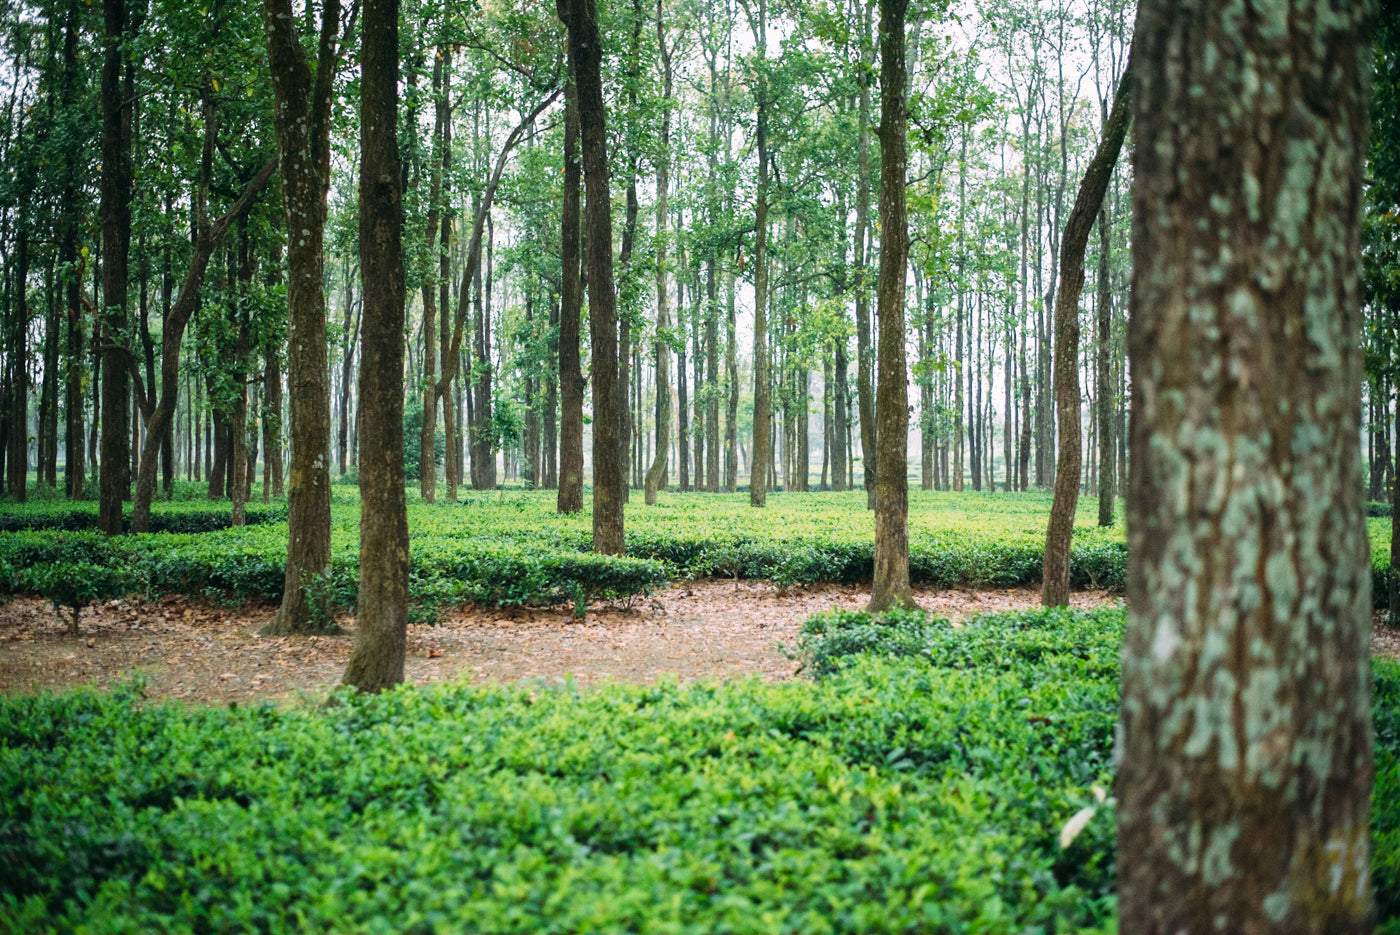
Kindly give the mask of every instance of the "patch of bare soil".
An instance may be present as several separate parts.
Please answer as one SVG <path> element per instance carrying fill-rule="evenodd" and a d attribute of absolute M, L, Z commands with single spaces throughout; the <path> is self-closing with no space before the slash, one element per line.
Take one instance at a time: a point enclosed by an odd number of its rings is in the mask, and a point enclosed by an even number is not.
<path fill-rule="evenodd" d="M 791 645 L 806 617 L 835 608 L 859 609 L 869 601 L 869 591 L 856 587 L 816 586 L 780 593 L 768 582 L 711 581 L 680 584 L 626 607 L 598 607 L 578 621 L 562 610 L 468 608 L 450 613 L 435 626 L 409 626 L 406 678 L 414 683 L 459 679 L 505 683 L 526 679 L 650 682 L 668 675 L 683 681 L 756 676 L 770 681 L 792 678 L 798 664 L 782 654 L 779 644 Z M 319 697 L 340 681 L 353 644 L 354 618 L 341 617 L 342 635 L 266 639 L 257 632 L 272 618 L 273 605 L 251 605 L 229 611 L 179 596 L 154 602 L 116 601 L 83 610 L 80 636 L 73 637 L 48 603 L 25 598 L 0 606 L 0 693 L 27 693 L 84 684 L 107 686 L 141 673 L 149 696 L 212 704 Z M 1036 588 L 972 591 L 916 589 L 915 597 L 924 608 L 949 618 L 1039 605 Z M 1108 592 L 1074 593 L 1073 606 L 1087 608 L 1115 603 L 1120 597 Z"/>

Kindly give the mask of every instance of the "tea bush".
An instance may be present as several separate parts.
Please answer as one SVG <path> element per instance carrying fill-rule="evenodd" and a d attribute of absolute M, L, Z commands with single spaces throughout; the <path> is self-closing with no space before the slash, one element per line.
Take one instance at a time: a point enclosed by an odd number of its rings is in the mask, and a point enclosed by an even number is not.
<path fill-rule="evenodd" d="M 733 495 L 669 495 L 653 508 L 634 503 L 627 515 L 627 558 L 591 554 L 591 514 L 557 515 L 551 491 L 470 492 L 462 503 L 425 504 L 412 497 L 410 520 L 413 599 L 428 610 L 441 603 L 552 604 L 627 599 L 662 586 L 668 578 L 713 576 L 770 579 L 781 587 L 807 583 L 869 581 L 873 567 L 873 527 L 862 493 L 774 494 L 765 510 L 753 510 L 745 497 Z M 95 523 L 95 504 L 50 502 L 0 507 L 0 528 L 19 530 L 0 535 L 0 592 L 42 592 L 22 570 L 50 562 L 121 566 L 138 591 L 151 595 L 174 591 L 229 599 L 280 599 L 285 557 L 285 506 L 249 503 L 258 525 L 226 529 L 227 504 L 193 501 L 155 504 L 164 534 L 107 539 L 89 531 Z M 1038 582 L 1049 498 L 1042 494 L 938 494 L 916 491 L 911 498 L 911 578 L 931 585 L 1008 587 Z M 1079 518 L 1071 574 L 1078 586 L 1121 587 L 1127 565 L 1121 527 L 1099 530 L 1088 511 Z M 338 484 L 333 489 L 332 560 L 327 591 L 353 606 L 357 576 L 358 502 L 355 488 Z"/>
<path fill-rule="evenodd" d="M 87 693 L 0 700 L 0 929 L 55 932 L 79 925 L 102 932 L 575 931 L 711 932 L 1096 931 L 1112 920 L 1111 810 L 1105 809 L 1066 851 L 1057 844 L 1060 827 L 1111 780 L 1097 764 L 1111 747 L 1112 713 L 1083 712 L 1085 688 L 1057 680 L 863 660 L 819 683 L 574 687 L 527 684 L 503 690 L 444 685 L 369 698 L 341 695 L 330 709 L 194 709 L 144 703 L 135 684 L 108 697 Z"/>
<path fill-rule="evenodd" d="M 997 614 L 975 617 L 957 626 L 921 611 L 898 611 L 876 617 L 862 612 L 837 611 L 812 617 L 803 625 L 798 646 L 806 668 L 820 678 L 836 677 L 879 659 L 936 669 L 997 674 L 1020 673 L 1027 687 L 1048 681 L 1060 683 L 1068 696 L 1081 699 L 1079 729 L 1061 728 L 1061 735 L 1074 737 L 1065 754 L 1090 768 L 1109 770 L 1111 743 L 1104 742 L 1116 718 L 1119 649 L 1124 627 L 1123 611 L 1114 609 L 1087 613 L 1058 609 Z M 1374 662 L 1373 717 L 1375 728 L 1375 772 L 1372 821 L 1373 887 L 1378 909 L 1379 932 L 1400 935 L 1400 662 L 1378 659 Z"/>
<path fill-rule="evenodd" d="M 576 687 L 528 681 L 506 689 L 443 684 L 368 697 L 341 695 L 328 707 L 194 709 L 146 702 L 137 682 L 107 696 L 89 692 L 0 699 L 0 932 L 327 932 L 592 931 L 699 932 L 1109 931 L 1115 927 L 1113 801 L 1094 792 L 1110 789 L 1120 612 L 1034 612 L 980 618 L 959 628 L 915 615 L 826 614 L 805 631 L 816 682 Z M 1400 820 L 1400 665 L 1376 663 L 1375 881 L 1383 931 L 1400 932 Z M 1069 818 L 1087 806 L 1097 811 L 1066 849 L 1057 839 Z"/>

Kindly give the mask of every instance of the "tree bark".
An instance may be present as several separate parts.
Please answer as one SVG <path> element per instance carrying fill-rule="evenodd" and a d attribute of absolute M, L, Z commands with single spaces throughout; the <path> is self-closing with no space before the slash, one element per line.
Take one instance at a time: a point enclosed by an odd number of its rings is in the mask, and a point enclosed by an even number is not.
<path fill-rule="evenodd" d="M 131 160 L 132 109 L 131 74 L 124 74 L 125 44 L 131 37 L 125 0 L 104 0 L 104 59 L 101 83 L 102 124 L 102 178 L 101 183 L 103 310 L 105 336 L 102 348 L 101 451 L 99 470 L 99 528 L 108 535 L 122 534 L 122 504 L 130 493 L 131 392 L 128 368 L 127 323 L 128 264 L 131 226 L 132 165 Z"/>
<path fill-rule="evenodd" d="M 662 120 L 657 160 L 655 223 L 657 308 L 655 350 L 656 390 L 655 418 L 656 426 L 655 454 L 645 477 L 644 502 L 648 505 L 655 505 L 659 491 L 664 485 L 670 440 L 670 331 L 667 284 L 667 238 L 670 153 L 670 102 L 673 81 L 670 52 L 666 44 L 666 39 L 662 0 L 656 0 L 656 27 L 663 86 Z"/>
<path fill-rule="evenodd" d="M 606 554 L 624 553 L 624 511 L 618 492 L 624 482 L 621 454 L 618 378 L 617 315 L 614 286 L 608 161 L 601 67 L 602 47 L 595 0 L 557 0 L 558 13 L 568 29 L 568 40 L 575 67 L 586 196 L 587 262 L 594 407 L 593 434 L 593 550 Z"/>
<path fill-rule="evenodd" d="M 755 95 L 757 99 L 756 144 L 758 163 L 758 174 L 755 209 L 754 288 L 755 292 L 753 453 L 750 468 L 750 502 L 753 507 L 765 507 L 771 452 L 771 424 L 767 322 L 769 296 L 768 224 L 768 150 L 767 146 L 768 94 L 766 67 L 766 0 L 758 0 L 754 32 L 759 54 L 759 71 Z"/>
<path fill-rule="evenodd" d="M 361 168 L 359 184 L 363 338 L 361 350 L 358 428 L 361 501 L 360 566 L 355 644 L 343 681 L 362 691 L 379 691 L 404 681 L 409 564 L 402 424 L 404 405 L 404 332 L 406 289 L 402 250 L 403 186 L 397 131 L 399 55 L 398 30 L 399 0 L 365 0 L 361 55 Z"/>
<path fill-rule="evenodd" d="M 30 387 L 25 340 L 29 322 L 27 279 L 29 274 L 28 194 L 21 192 L 19 196 L 21 203 L 17 227 L 13 280 L 13 310 L 9 333 L 6 337 L 7 363 L 11 371 L 8 383 L 11 399 L 7 414 L 9 421 L 9 436 L 6 447 L 7 492 L 14 502 L 25 502 L 27 493 L 28 398 Z"/>
<path fill-rule="evenodd" d="M 1099 212 L 1100 248 L 1096 305 L 1096 419 L 1099 455 L 1098 484 L 1099 502 L 1098 525 L 1102 527 L 1113 526 L 1114 520 L 1116 434 L 1111 347 L 1112 312 L 1111 265 L 1111 235 L 1109 209 L 1106 202 Z"/>
<path fill-rule="evenodd" d="M 582 293 L 580 262 L 580 189 L 582 169 L 578 154 L 579 131 L 577 89 L 574 79 L 573 55 L 569 54 L 569 81 L 565 93 L 563 189 L 561 247 L 561 282 L 558 365 L 559 371 L 560 423 L 559 483 L 556 502 L 558 513 L 567 514 L 581 511 L 583 470 L 582 412 L 583 394 L 586 383 L 581 370 L 580 340 Z"/>
<path fill-rule="evenodd" d="M 162 326 L 161 378 L 160 397 L 152 411 L 142 449 L 133 501 L 132 532 L 148 532 L 162 441 L 172 423 L 178 399 L 180 351 L 184 331 L 199 303 L 201 289 L 210 258 L 235 221 L 249 209 L 279 164 L 275 158 L 268 161 L 244 189 L 238 200 L 211 226 L 204 217 L 210 166 L 217 132 L 212 101 L 206 98 L 204 106 L 206 129 L 205 153 L 195 195 L 196 232 L 189 266 L 177 297 Z M 265 445 L 268 459 L 273 458 L 273 449 Z M 280 389 L 275 402 L 280 414 Z M 270 394 L 267 406 L 273 406 Z M 280 478 L 280 452 L 278 474 Z"/>
<path fill-rule="evenodd" d="M 1364 933 L 1372 930 L 1371 852 L 1370 575 L 1360 472 L 1360 206 L 1367 119 L 1369 4 L 1290 2 L 1269 17 L 1242 19 L 1222 0 L 1151 0 L 1140 7 L 1135 37 L 1134 264 L 1129 337 L 1132 401 L 1127 634 L 1122 654 L 1121 763 L 1117 778 L 1119 912 L 1122 932 Z"/>
<path fill-rule="evenodd" d="M 904 307 L 909 243 L 906 208 L 907 136 L 905 41 L 906 0 L 880 0 L 881 114 L 879 133 L 881 148 L 881 182 L 879 203 L 881 244 L 877 302 L 879 326 L 879 373 L 876 434 L 875 539 L 872 597 L 867 609 L 873 612 L 914 605 L 909 574 L 907 449 L 908 423 L 906 341 Z"/>
<path fill-rule="evenodd" d="M 1069 598 L 1072 536 L 1082 471 L 1080 392 L 1078 368 L 1079 324 L 1079 299 L 1084 279 L 1084 259 L 1088 239 L 1108 187 L 1130 121 L 1133 78 L 1131 49 L 1099 147 L 1087 168 L 1062 238 L 1059 281 L 1055 309 L 1054 368 L 1059 447 L 1053 498 L 1042 568 L 1042 604 L 1047 607 L 1066 606 Z"/>
<path fill-rule="evenodd" d="M 274 114 L 282 184 L 285 226 L 288 233 L 288 356 L 291 457 L 287 481 L 289 537 L 282 603 L 265 632 L 278 635 L 318 630 L 326 621 L 315 618 L 305 584 L 328 571 L 330 558 L 330 401 L 325 307 L 323 238 L 329 177 L 329 136 L 333 79 L 339 56 L 340 0 L 323 0 L 316 67 L 311 71 L 292 16 L 290 0 L 264 0 L 264 21 L 275 102 Z"/>
<path fill-rule="evenodd" d="M 432 81 L 435 102 L 434 119 L 434 158 L 431 173 L 429 204 L 424 236 L 426 248 L 430 254 L 436 252 L 440 260 L 447 255 L 449 227 L 442 222 L 446 175 L 450 165 L 450 104 L 446 80 L 451 68 L 452 48 L 450 44 L 442 44 L 435 54 Z M 436 449 L 435 444 L 437 417 L 436 363 L 439 352 L 436 339 L 438 328 L 436 299 L 440 284 L 429 277 L 422 285 L 424 350 L 422 399 L 423 409 L 423 425 L 419 440 L 420 496 L 427 503 L 435 502 L 436 482 Z M 438 243 L 439 231 L 443 239 Z M 446 314 L 445 302 L 442 314 Z"/>
<path fill-rule="evenodd" d="M 858 166 L 855 238 L 854 245 L 855 283 L 856 292 L 855 309 L 857 340 L 857 404 L 861 435 L 863 482 L 867 495 L 867 509 L 875 509 L 875 488 L 878 456 L 877 448 L 867 266 L 867 249 L 870 190 L 869 126 L 870 122 L 869 57 L 873 51 L 870 41 L 869 3 L 861 27 L 860 52 L 862 63 L 859 94 L 858 127 Z"/>
<path fill-rule="evenodd" d="M 58 258 L 63 284 L 65 314 L 67 319 L 65 386 L 65 492 L 71 500 L 80 500 L 84 497 L 85 469 L 83 439 L 84 322 L 81 301 L 81 281 L 84 274 L 85 258 L 80 259 L 78 251 L 78 232 L 83 219 L 80 203 L 80 160 L 73 158 L 67 163 L 61 197 L 61 213 Z M 62 78 L 60 88 L 60 105 L 66 113 L 76 107 L 78 75 L 79 21 L 77 0 L 70 0 L 65 16 Z"/>

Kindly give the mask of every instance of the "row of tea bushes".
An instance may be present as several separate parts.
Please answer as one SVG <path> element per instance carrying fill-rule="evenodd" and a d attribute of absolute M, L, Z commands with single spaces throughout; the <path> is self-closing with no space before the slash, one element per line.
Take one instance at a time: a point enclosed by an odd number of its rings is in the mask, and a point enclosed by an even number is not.
<path fill-rule="evenodd" d="M 108 538 L 97 533 L 21 532 L 0 536 L 0 594 L 37 594 L 69 607 L 136 593 L 149 597 L 170 593 L 201 595 L 218 600 L 279 600 L 284 588 L 286 525 L 272 524 L 203 534 L 156 534 Z M 580 609 L 586 601 L 626 599 L 665 586 L 669 571 L 660 562 L 559 549 L 526 548 L 511 541 L 477 538 L 444 548 L 430 536 L 413 542 L 410 597 L 419 605 L 430 608 L 446 602 L 502 605 L 574 603 Z M 326 613 L 354 605 L 358 580 L 358 550 L 353 530 L 338 529 L 333 537 L 331 568 L 324 579 L 312 582 Z"/>
<path fill-rule="evenodd" d="M 915 615 L 830 614 L 807 627 L 805 648 L 817 682 L 620 686 L 578 692 L 571 684 L 524 683 L 503 689 L 441 684 L 368 698 L 345 695 L 324 707 L 195 709 L 145 701 L 137 683 L 108 696 L 85 693 L 0 700 L 0 931 L 322 932 L 595 931 L 694 932 L 1113 931 L 1115 924 L 1111 761 L 1122 612 L 1057 612 L 988 616 L 959 629 Z M 1375 876 L 1383 932 L 1400 932 L 1400 666 L 1377 663 L 1375 694 L 1377 753 Z M 1074 835 L 1070 819 L 1088 811 L 1090 817 Z"/>
<path fill-rule="evenodd" d="M 504 690 L 442 685 L 366 698 L 343 695 L 324 708 L 187 709 L 144 701 L 136 684 L 108 697 L 88 694 L 0 700 L 0 930 L 345 932 L 578 931 L 705 932 L 1105 931 L 1113 925 L 1111 812 L 1106 808 L 1064 849 L 1060 830 L 1110 782 L 1113 684 L 1096 676 L 1074 681 L 1034 666 L 984 671 L 866 658 L 816 683 L 624 686 L 588 690 L 529 682 Z"/>
<path fill-rule="evenodd" d="M 409 503 L 415 597 L 423 603 L 462 602 L 489 604 L 556 603 L 644 594 L 669 578 L 714 576 L 771 580 L 781 586 L 809 583 L 870 581 L 873 567 L 873 524 L 862 493 L 775 494 L 763 511 L 751 508 L 744 497 L 732 495 L 669 495 L 650 508 L 636 503 L 627 510 L 627 559 L 591 555 L 591 514 L 558 515 L 552 491 L 502 491 L 452 504 Z M 139 581 L 136 591 L 177 591 L 233 597 L 280 597 L 286 526 L 266 521 L 254 528 L 215 530 L 198 536 L 102 541 L 79 533 L 35 529 L 0 536 L 0 590 L 34 589 L 3 569 L 5 563 L 21 569 L 29 562 L 123 563 L 122 579 Z M 956 494 L 913 492 L 910 506 L 910 573 L 914 583 L 945 587 L 1011 587 L 1039 583 L 1049 497 L 1043 494 Z M 1077 519 L 1071 563 L 1071 582 L 1080 587 L 1122 588 L 1126 579 L 1127 557 L 1122 525 L 1099 529 L 1087 506 Z M 337 486 L 333 508 L 333 564 L 325 590 L 343 605 L 352 602 L 356 571 L 358 505 L 354 488 Z M 1377 605 L 1384 603 L 1389 569 L 1389 519 L 1369 520 Z M 0 524 L 40 526 L 46 509 L 60 516 L 74 507 L 57 502 L 0 508 Z M 205 503 L 162 504 L 171 523 L 205 524 L 220 513 Z M 273 520 L 280 504 L 258 515 Z"/>
<path fill-rule="evenodd" d="M 1105 742 L 1115 720 L 1119 651 L 1125 621 L 1121 609 L 1086 613 L 1058 609 L 1007 613 L 975 618 L 957 626 L 922 612 L 897 611 L 877 617 L 861 612 L 837 611 L 812 617 L 803 626 L 798 648 L 806 669 L 820 679 L 836 678 L 878 659 L 916 671 L 927 669 L 996 675 L 1020 674 L 1028 688 L 1047 679 L 1059 682 L 1068 696 L 1080 698 L 1079 715 L 1056 725 L 1066 756 L 1096 769 L 1108 769 L 1111 744 Z M 1374 662 L 1373 703 L 1375 758 L 1372 831 L 1373 885 L 1378 910 L 1379 932 L 1400 935 L 1400 662 L 1378 659 Z"/>
<path fill-rule="evenodd" d="M 34 530 L 73 531 L 98 530 L 98 504 L 94 501 L 40 501 L 23 504 L 5 504 L 0 510 L 0 533 Z M 198 533 L 231 528 L 231 508 L 227 502 L 182 500 L 178 501 L 158 501 L 152 505 L 150 532 Z M 252 525 L 286 521 L 287 505 L 281 502 L 269 503 L 251 502 L 246 505 L 246 523 Z M 124 531 L 130 529 L 131 509 L 128 503 L 123 518 Z"/>
<path fill-rule="evenodd" d="M 627 511 L 627 559 L 591 554 L 591 515 L 559 516 L 552 492 L 503 492 L 468 496 L 463 503 L 410 504 L 412 594 L 419 605 L 571 603 L 579 610 L 588 600 L 625 599 L 659 588 L 668 578 L 714 576 L 770 579 L 781 586 L 818 582 L 848 583 L 869 580 L 873 565 L 872 521 L 861 493 L 775 495 L 765 510 L 752 510 L 744 496 L 671 495 L 652 508 L 636 504 Z M 85 531 L 95 520 L 95 505 L 53 501 L 0 508 L 0 528 L 15 530 L 0 538 L 0 592 L 43 594 L 67 606 L 138 591 L 148 595 L 176 592 L 226 599 L 279 599 L 282 590 L 286 531 L 283 505 L 249 504 L 257 527 L 215 529 L 227 518 L 227 506 L 205 501 L 158 503 L 156 515 L 168 530 L 210 530 L 202 534 L 107 538 Z M 916 494 L 911 499 L 911 578 L 931 585 L 1006 587 L 1036 583 L 1039 579 L 1047 498 L 1042 495 Z M 326 580 L 313 582 L 329 610 L 354 604 L 356 580 L 358 505 L 354 488 L 334 487 L 332 564 Z M 1120 587 L 1127 564 L 1120 527 L 1099 530 L 1085 517 L 1077 530 L 1071 577 L 1080 586 Z"/>

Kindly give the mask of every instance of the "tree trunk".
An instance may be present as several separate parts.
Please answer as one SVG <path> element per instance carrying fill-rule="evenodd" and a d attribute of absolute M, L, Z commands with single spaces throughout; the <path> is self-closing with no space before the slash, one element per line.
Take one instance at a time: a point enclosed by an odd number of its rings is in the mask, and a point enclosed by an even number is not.
<path fill-rule="evenodd" d="M 342 681 L 362 691 L 379 691 L 403 681 L 406 639 L 409 562 L 402 423 L 404 406 L 404 332 L 406 289 L 402 250 L 403 184 L 397 135 L 398 36 L 399 0 L 365 0 L 361 55 L 361 102 L 360 241 L 363 308 L 358 427 L 361 504 L 360 556 L 356 641 Z"/>
<path fill-rule="evenodd" d="M 879 373 L 876 445 L 878 471 L 876 477 L 874 575 L 869 611 L 884 611 L 901 606 L 914 607 L 909 574 L 907 448 L 908 420 L 904 306 L 909 243 L 905 199 L 907 163 L 906 150 L 906 107 L 905 24 L 907 0 L 880 0 L 881 112 L 879 136 L 881 145 L 880 220 L 881 245 L 877 303 L 879 323 Z"/>
<path fill-rule="evenodd" d="M 850 422 L 848 376 L 849 364 L 846 337 L 837 338 L 833 356 L 833 361 L 835 392 L 833 405 L 832 486 L 832 491 L 846 491 L 848 474 L 846 468 L 849 455 L 848 429 Z"/>
<path fill-rule="evenodd" d="M 667 284 L 667 238 L 670 153 L 670 113 L 669 104 L 672 92 L 671 54 L 667 46 L 662 0 L 656 0 L 656 27 L 663 84 L 662 121 L 657 161 L 655 224 L 657 309 L 655 346 L 656 398 L 655 410 L 656 436 L 654 457 L 645 477 L 644 503 L 654 505 L 664 484 L 670 440 L 670 331 Z"/>
<path fill-rule="evenodd" d="M 436 300 L 441 282 L 445 283 L 450 227 L 443 219 L 446 181 L 451 159 L 450 101 L 447 89 L 447 77 L 451 70 L 452 46 L 445 43 L 438 47 L 434 60 L 432 83 L 435 102 L 434 135 L 435 156 L 431 170 L 430 199 L 424 237 L 429 254 L 437 252 L 439 260 L 439 283 L 427 278 L 422 285 L 424 346 L 422 399 L 423 409 L 423 425 L 419 441 L 420 495 L 426 503 L 435 503 L 436 482 L 436 449 L 435 444 L 437 417 L 436 365 L 439 352 L 436 339 L 438 329 Z M 441 313 L 446 316 L 446 302 Z"/>
<path fill-rule="evenodd" d="M 677 424 L 678 484 L 682 492 L 688 492 L 690 487 L 690 402 L 688 390 L 684 303 L 682 289 L 678 281 L 677 296 L 678 339 L 677 366 Z M 683 249 L 678 248 L 678 269 L 685 269 Z"/>
<path fill-rule="evenodd" d="M 557 298 L 551 301 L 549 315 L 547 372 L 543 378 L 545 386 L 545 396 L 542 432 L 543 466 L 543 486 L 547 489 L 558 489 L 558 412 L 559 406 L 557 373 L 559 349 L 559 330 L 560 326 L 559 303 Z"/>
<path fill-rule="evenodd" d="M 27 279 L 29 274 L 29 243 L 26 193 L 19 193 L 22 203 L 17 224 L 13 292 L 13 317 L 7 340 L 7 363 L 11 369 L 9 387 L 12 396 L 7 415 L 9 419 L 9 437 L 6 447 L 7 491 L 14 502 L 25 502 L 27 491 L 28 399 L 30 386 L 27 368 L 26 338 L 29 322 Z"/>
<path fill-rule="evenodd" d="M 872 49 L 869 38 L 871 27 L 868 2 L 859 40 L 862 65 L 859 95 L 858 128 L 858 173 L 854 253 L 856 298 L 855 305 L 857 348 L 857 403 L 861 434 L 863 482 L 867 495 L 867 508 L 874 510 L 876 494 L 877 450 L 867 266 L 867 239 L 870 192 L 869 126 L 870 122 L 869 59 Z M 854 488 L 855 480 L 853 475 L 850 483 Z"/>
<path fill-rule="evenodd" d="M 1131 50 L 1098 149 L 1086 170 L 1062 238 L 1059 279 L 1055 309 L 1055 388 L 1060 446 L 1042 570 L 1042 604 L 1048 608 L 1068 605 L 1073 526 L 1082 474 L 1080 391 L 1078 368 L 1079 324 L 1079 301 L 1084 279 L 1084 257 L 1090 232 L 1103 201 L 1130 121 L 1133 85 L 1132 56 Z"/>
<path fill-rule="evenodd" d="M 288 360 L 291 451 L 288 490 L 289 537 L 282 603 L 265 632 L 277 635 L 313 631 L 325 625 L 323 610 L 313 609 L 305 585 L 328 572 L 330 557 L 330 418 L 323 238 L 329 170 L 330 107 L 334 74 L 339 57 L 340 0 L 323 0 L 315 73 L 311 72 L 292 18 L 290 0 L 264 0 L 264 19 L 274 95 L 276 135 L 280 161 L 285 225 L 288 232 Z"/>
<path fill-rule="evenodd" d="M 768 94 L 765 64 L 761 61 L 766 58 L 766 0 L 757 0 L 757 19 L 754 30 L 760 58 L 759 74 L 755 94 L 757 98 L 756 146 L 759 165 L 755 209 L 754 282 L 755 297 L 754 350 L 754 397 L 753 452 L 750 468 L 750 502 L 753 507 L 765 507 L 769 471 L 771 466 L 769 365 L 767 339 L 767 318 L 769 297 L 767 244 L 768 236 L 768 151 L 767 146 Z"/>
<path fill-rule="evenodd" d="M 1106 202 L 1101 208 L 1099 216 L 1100 249 L 1096 305 L 1097 325 L 1095 362 L 1097 390 L 1096 420 L 1099 452 L 1098 485 L 1099 503 L 1098 524 L 1103 527 L 1113 526 L 1114 520 L 1114 498 L 1116 490 L 1114 471 L 1116 444 L 1112 362 L 1111 357 L 1112 304 L 1111 275 L 1111 236 L 1109 210 Z"/>
<path fill-rule="evenodd" d="M 562 262 L 559 335 L 560 450 L 557 510 L 563 514 L 579 512 L 583 507 L 582 488 L 584 460 L 582 434 L 582 407 L 585 382 L 581 368 L 580 342 L 582 294 L 580 262 L 580 201 L 581 165 L 578 154 L 579 125 L 577 91 L 573 76 L 573 58 L 570 52 L 569 65 L 570 76 L 565 96 L 565 116 L 561 256 Z"/>
<path fill-rule="evenodd" d="M 53 489 L 57 487 L 57 453 L 59 341 L 61 325 L 59 312 L 60 304 L 54 271 L 51 265 L 45 272 L 46 313 L 45 322 L 45 339 L 43 355 L 43 374 L 39 413 L 39 445 L 37 469 L 37 481 Z"/>
<path fill-rule="evenodd" d="M 131 38 L 125 0 L 104 0 L 104 57 L 101 84 L 102 126 L 102 162 L 101 185 L 103 304 L 102 316 L 106 326 L 102 350 L 101 449 L 99 472 L 99 528 L 108 535 L 122 534 L 122 503 L 130 494 L 130 402 L 131 394 L 128 368 L 127 325 L 128 262 L 131 227 L 131 194 L 132 76 L 128 68 L 123 68 L 125 43 Z"/>
<path fill-rule="evenodd" d="M 1293 2 L 1268 20 L 1241 20 L 1220 0 L 1153 0 L 1140 6 L 1135 39 L 1134 263 L 1129 342 L 1132 383 L 1132 463 L 1128 501 L 1128 630 L 1122 654 L 1121 763 L 1117 778 L 1119 912 L 1122 932 L 1364 933 L 1372 930 L 1371 852 L 1370 575 L 1359 456 L 1361 353 L 1359 213 L 1367 115 L 1366 4 Z"/>
<path fill-rule="evenodd" d="M 262 417 L 264 472 L 263 502 L 268 502 L 273 497 L 281 497 L 283 492 L 281 437 L 282 381 L 277 351 L 269 347 L 265 352 L 265 364 L 263 378 L 263 406 Z"/>
<path fill-rule="evenodd" d="M 343 329 L 341 347 L 341 376 L 340 383 L 341 393 L 338 409 L 337 458 L 338 474 L 343 477 L 346 473 L 351 441 L 349 428 L 351 401 L 350 382 L 352 378 L 360 321 L 358 315 L 352 317 L 355 307 L 353 288 L 354 271 L 347 270 Z"/>
<path fill-rule="evenodd" d="M 601 67 L 602 48 L 595 0 L 557 0 L 557 12 L 567 27 L 569 48 L 575 64 L 584 175 L 587 195 L 586 208 L 588 283 L 594 407 L 593 436 L 593 550 L 606 554 L 624 553 L 624 511 L 618 492 L 624 481 L 621 454 L 617 353 L 617 317 L 612 264 L 611 210 Z"/>

